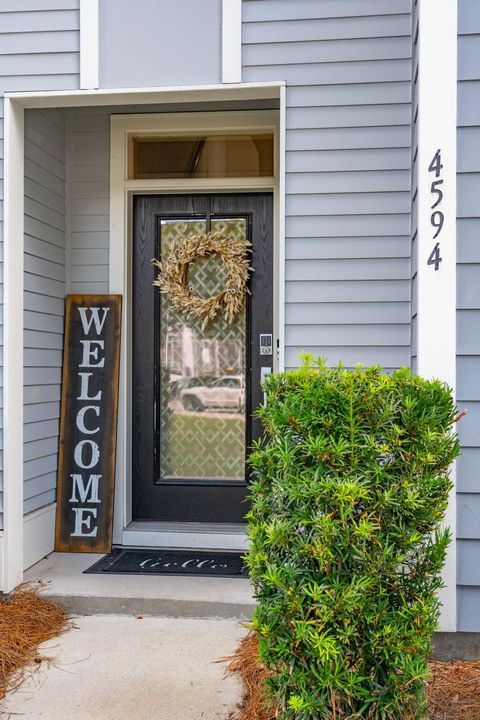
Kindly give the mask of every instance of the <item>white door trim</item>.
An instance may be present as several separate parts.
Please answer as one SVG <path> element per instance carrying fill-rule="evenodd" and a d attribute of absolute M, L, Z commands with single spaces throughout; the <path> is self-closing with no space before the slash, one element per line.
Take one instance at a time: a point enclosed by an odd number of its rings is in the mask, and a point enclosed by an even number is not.
<path fill-rule="evenodd" d="M 279 148 L 285 146 L 280 139 L 279 111 L 248 111 L 201 113 L 180 113 L 121 115 L 111 117 L 110 204 L 109 288 L 111 293 L 123 294 L 122 345 L 121 357 L 114 525 L 114 543 L 152 545 L 151 533 L 138 530 L 127 539 L 124 532 L 132 521 L 131 510 L 131 390 L 131 293 L 130 286 L 132 218 L 131 211 L 132 195 L 142 193 L 172 193 L 264 191 L 271 190 L 274 195 L 274 268 L 279 266 L 279 255 L 283 256 L 283 224 L 278 214 L 283 205 L 279 198 L 279 172 L 283 169 Z M 219 132 L 242 133 L 271 130 L 274 135 L 275 149 L 275 178 L 194 179 L 162 180 L 128 180 L 129 137 L 143 135 L 168 136 L 184 134 Z M 215 535 L 219 547 L 230 547 L 231 537 Z M 278 307 L 280 300 L 280 284 L 277 279 L 274 284 L 274 307 Z M 274 331 L 276 338 L 284 335 L 279 326 L 280 313 L 275 312 Z M 283 363 L 278 355 L 274 360 L 274 368 L 278 369 Z"/>
<path fill-rule="evenodd" d="M 457 93 L 457 1 L 422 0 L 419 4 L 418 93 L 418 232 L 417 282 L 418 288 L 417 345 L 417 373 L 427 378 L 439 378 L 447 383 L 455 394 L 456 380 L 456 119 Z M 450 528 L 452 537 L 443 573 L 444 587 L 439 593 L 442 604 L 441 627 L 443 631 L 455 632 L 457 627 L 456 552 L 456 499 L 454 486 L 450 499 L 445 521 Z M 426 262 L 438 241 L 442 261 L 437 270 Z M 444 215 L 444 226 L 437 238 L 433 237 L 436 231 L 432 223 L 432 212 L 440 212 Z M 429 172 L 429 166 L 437 150 L 441 150 L 442 169 L 437 179 L 435 172 Z M 432 181 L 444 180 L 438 187 L 443 193 L 443 198 L 436 208 L 431 207 L 440 196 L 432 190 Z M 434 220 L 438 224 L 440 218 L 437 214 Z M 451 475 L 455 481 L 455 468 Z"/>
<path fill-rule="evenodd" d="M 279 129 L 276 150 L 278 154 L 277 164 L 278 170 L 278 191 L 276 195 L 276 207 L 274 221 L 274 232 L 278 239 L 277 250 L 274 267 L 274 296 L 277 300 L 274 310 L 274 325 L 277 329 L 277 341 L 276 358 L 280 372 L 285 370 L 285 327 L 286 263 L 286 245 L 285 241 L 286 233 L 286 137 L 286 88 L 284 85 L 280 90 Z"/>
<path fill-rule="evenodd" d="M 244 551 L 248 550 L 248 540 L 244 526 L 233 526 L 218 524 L 157 522 L 137 521 L 131 523 L 122 533 L 122 544 L 128 547 L 134 546 L 181 548 L 214 549 Z"/>

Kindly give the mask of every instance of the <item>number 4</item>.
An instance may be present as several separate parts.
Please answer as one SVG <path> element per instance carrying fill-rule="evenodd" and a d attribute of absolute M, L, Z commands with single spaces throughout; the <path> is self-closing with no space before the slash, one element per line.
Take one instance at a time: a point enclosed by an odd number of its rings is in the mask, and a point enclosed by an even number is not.
<path fill-rule="evenodd" d="M 427 261 L 427 265 L 434 265 L 435 271 L 439 270 L 439 266 L 442 259 L 440 256 L 439 243 L 437 242 L 434 247 Z"/>
<path fill-rule="evenodd" d="M 441 151 L 442 150 L 438 149 L 433 158 L 428 168 L 428 172 L 435 172 L 436 177 L 439 178 L 440 172 L 443 167 L 441 163 Z"/>

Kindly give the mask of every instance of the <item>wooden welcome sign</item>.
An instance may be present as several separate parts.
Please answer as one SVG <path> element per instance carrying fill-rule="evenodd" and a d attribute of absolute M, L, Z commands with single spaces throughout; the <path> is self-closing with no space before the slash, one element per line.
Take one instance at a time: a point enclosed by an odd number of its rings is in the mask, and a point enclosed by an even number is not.
<path fill-rule="evenodd" d="M 119 363 L 120 355 L 121 295 L 69 295 L 66 300 L 65 330 L 57 497 L 55 550 L 62 552 L 110 552 L 112 539 Z"/>

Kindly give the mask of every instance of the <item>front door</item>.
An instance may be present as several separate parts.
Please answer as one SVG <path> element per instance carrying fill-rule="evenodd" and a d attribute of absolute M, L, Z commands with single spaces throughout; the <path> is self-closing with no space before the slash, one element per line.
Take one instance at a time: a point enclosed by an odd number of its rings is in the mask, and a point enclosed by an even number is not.
<path fill-rule="evenodd" d="M 251 416 L 262 401 L 261 376 L 272 367 L 273 355 L 269 353 L 269 337 L 273 331 L 272 284 L 273 261 L 272 240 L 272 194 L 217 194 L 213 195 L 187 195 L 135 196 L 133 207 L 133 231 L 132 445 L 133 519 L 232 523 L 242 521 L 247 508 L 245 500 L 249 473 L 245 462 L 251 443 L 260 436 L 259 422 Z M 184 235 L 211 232 L 250 242 L 252 271 L 243 307 L 231 323 L 219 314 L 203 328 L 201 319 L 188 317 L 174 308 L 168 297 L 152 284 L 156 274 L 151 262 L 152 258 L 166 259 Z M 187 281 L 200 296 L 208 297 L 222 289 L 226 278 L 223 262 L 216 256 L 207 256 L 191 264 Z"/>

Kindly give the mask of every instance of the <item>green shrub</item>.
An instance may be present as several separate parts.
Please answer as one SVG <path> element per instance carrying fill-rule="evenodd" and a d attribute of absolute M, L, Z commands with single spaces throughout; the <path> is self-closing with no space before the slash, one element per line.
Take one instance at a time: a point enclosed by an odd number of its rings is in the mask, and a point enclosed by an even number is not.
<path fill-rule="evenodd" d="M 418 720 L 425 715 L 424 686 L 427 670 L 426 659 L 440 612 L 436 592 L 442 585 L 440 575 L 449 541 L 449 530 L 439 529 L 452 487 L 447 468 L 458 453 L 458 442 L 452 430 L 456 411 L 449 388 L 439 381 L 426 381 L 403 368 L 387 376 L 380 368 L 326 369 L 324 361 L 305 356 L 303 368 L 270 376 L 265 384 L 267 403 L 257 412 L 267 433 L 250 456 L 255 475 L 251 487 L 251 510 L 248 515 L 251 548 L 247 557 L 258 603 L 253 625 L 259 636 L 260 657 L 269 675 L 269 693 L 279 718 L 302 720 L 369 718 L 377 720 Z"/>

